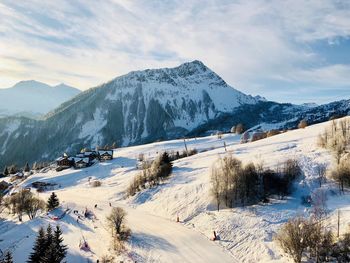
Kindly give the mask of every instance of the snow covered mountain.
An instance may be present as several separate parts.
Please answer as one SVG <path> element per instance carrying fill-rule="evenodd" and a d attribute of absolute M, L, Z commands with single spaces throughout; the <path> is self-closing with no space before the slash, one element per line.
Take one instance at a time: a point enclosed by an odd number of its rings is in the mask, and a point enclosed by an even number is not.
<path fill-rule="evenodd" d="M 47 113 L 55 108 L 65 101 L 69 100 L 80 92 L 78 89 L 62 84 L 55 86 L 50 86 L 44 83 L 32 80 L 27 81 L 22 81 L 10 88 L 4 89 L 0 89 L 0 117 L 14 115 L 20 116 L 35 117 L 46 114 Z"/>
<path fill-rule="evenodd" d="M 65 152 L 74 153 L 84 147 L 94 148 L 115 142 L 120 146 L 140 144 L 162 140 L 192 136 L 204 135 L 216 130 L 228 130 L 234 125 L 241 123 L 248 128 L 263 124 L 275 128 L 288 128 L 295 127 L 300 120 L 305 118 L 311 123 L 321 122 L 327 120 L 333 115 L 347 115 L 350 111 L 350 101 L 343 101 L 311 108 L 310 107 L 270 102 L 260 97 L 253 97 L 242 93 L 229 86 L 224 80 L 199 61 L 193 61 L 174 68 L 157 69 L 131 72 L 123 76 L 118 77 L 109 82 L 81 93 L 72 99 L 64 103 L 40 120 L 33 120 L 21 117 L 0 118 L 0 167 L 14 163 L 22 165 L 26 162 L 32 162 L 42 160 L 49 160 Z"/>

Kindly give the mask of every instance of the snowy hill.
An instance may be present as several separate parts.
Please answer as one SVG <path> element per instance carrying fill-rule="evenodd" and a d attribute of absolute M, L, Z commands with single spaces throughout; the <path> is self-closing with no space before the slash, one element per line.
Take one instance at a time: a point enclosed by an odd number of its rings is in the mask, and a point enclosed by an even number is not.
<path fill-rule="evenodd" d="M 147 158 L 153 158 L 161 151 L 182 151 L 184 147 L 183 140 L 167 141 L 117 149 L 114 154 L 115 160 L 97 164 L 89 168 L 78 170 L 71 169 L 60 172 L 52 171 L 34 174 L 18 186 L 27 188 L 35 181 L 49 182 L 59 184 L 60 188 L 55 190 L 65 208 L 82 210 L 86 207 L 93 209 L 98 219 L 96 222 L 85 221 L 77 223 L 72 212 L 58 222 L 49 219 L 45 216 L 19 224 L 13 216 L 2 214 L 8 219 L 0 223 L 2 234 L 0 245 L 1 250 L 8 248 L 13 250 L 16 262 L 24 262 L 30 252 L 35 233 L 41 224 L 60 224 L 63 229 L 65 243 L 69 246 L 68 262 L 86 262 L 87 257 L 94 261 L 108 252 L 109 234 L 106 228 L 105 217 L 111 209 L 109 203 L 113 206 L 121 206 L 128 212 L 127 225 L 134 231 L 126 253 L 117 258 L 126 262 L 219 262 L 259 262 L 291 262 L 283 253 L 273 240 L 273 235 L 288 218 L 297 214 L 308 214 L 308 207 L 301 203 L 301 195 L 310 194 L 318 188 L 316 166 L 323 163 L 330 169 L 334 162 L 330 153 L 317 146 L 317 137 L 331 122 L 326 122 L 302 129 L 291 131 L 258 141 L 239 145 L 239 136 L 227 134 L 220 139 L 216 136 L 212 136 L 187 140 L 187 147 L 191 149 L 196 148 L 200 153 L 175 161 L 172 176 L 163 184 L 155 188 L 146 190 L 131 198 L 125 199 L 125 191 L 130 182 L 139 171 L 135 168 L 139 154 L 143 153 Z M 264 167 L 274 168 L 284 160 L 290 158 L 299 160 L 304 177 L 296 183 L 293 195 L 284 200 L 272 200 L 267 204 L 259 204 L 244 208 L 224 209 L 219 212 L 215 211 L 210 193 L 210 172 L 212 164 L 221 156 L 225 156 L 229 152 L 245 163 L 251 162 L 262 163 Z M 345 230 L 350 214 L 345 214 L 349 209 L 350 195 L 337 195 L 338 186 L 330 181 L 322 187 L 329 193 L 327 202 L 330 215 L 326 222 L 331 226 L 336 225 L 335 212 L 338 208 L 343 210 L 341 228 Z M 79 250 L 78 244 L 83 235 L 92 247 L 92 253 Z M 222 241 L 214 242 L 209 240 L 214 229 L 220 236 Z M 103 183 L 101 187 L 91 187 L 88 181 L 97 179 Z M 38 194 L 45 200 L 51 192 Z M 178 215 L 181 223 L 175 222 Z M 227 152 L 223 149 L 226 142 Z M 92 207 L 97 203 L 97 209 Z"/>
<path fill-rule="evenodd" d="M 27 81 L 22 81 L 10 88 L 4 89 L 0 89 L 0 117 L 8 116 L 12 115 L 32 117 L 37 117 L 45 114 L 76 95 L 81 91 L 77 89 L 63 84 L 55 86 L 50 86 L 44 83 L 32 80 Z"/>

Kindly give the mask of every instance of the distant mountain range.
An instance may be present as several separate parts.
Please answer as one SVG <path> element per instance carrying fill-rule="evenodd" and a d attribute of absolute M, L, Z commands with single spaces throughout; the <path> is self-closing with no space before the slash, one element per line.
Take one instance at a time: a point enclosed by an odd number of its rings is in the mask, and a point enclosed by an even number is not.
<path fill-rule="evenodd" d="M 9 117 L 0 119 L 0 167 L 14 163 L 22 165 L 26 162 L 32 162 L 42 160 L 51 160 L 64 152 L 73 153 L 84 147 L 94 148 L 115 142 L 120 146 L 146 143 L 152 141 L 203 135 L 219 130 L 228 130 L 238 123 L 243 123 L 245 127 L 258 129 L 287 128 L 295 127 L 300 120 L 305 118 L 311 123 L 327 120 L 333 115 L 347 115 L 350 111 L 350 101 L 343 101 L 319 106 L 283 104 L 267 101 L 261 97 L 254 97 L 243 93 L 230 86 L 219 76 L 199 61 L 193 61 L 174 68 L 152 69 L 137 71 L 116 78 L 109 82 L 81 93 L 69 100 L 38 120 L 22 117 Z"/>
<path fill-rule="evenodd" d="M 51 86 L 44 83 L 32 80 L 27 81 L 22 81 L 10 88 L 0 89 L 0 117 L 15 115 L 17 116 L 38 117 L 47 113 L 57 107 L 62 103 L 70 99 L 81 92 L 78 89 L 62 84 L 55 86 Z"/>

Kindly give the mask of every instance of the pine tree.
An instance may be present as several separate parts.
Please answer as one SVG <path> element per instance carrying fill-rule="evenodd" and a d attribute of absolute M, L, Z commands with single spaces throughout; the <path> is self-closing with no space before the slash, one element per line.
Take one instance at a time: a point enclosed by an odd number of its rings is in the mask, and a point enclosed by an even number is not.
<path fill-rule="evenodd" d="M 0 262 L 3 263 L 13 263 L 13 261 L 12 254 L 9 250 L 5 252 L 4 259 Z"/>
<path fill-rule="evenodd" d="M 112 149 L 116 149 L 117 147 L 116 141 L 115 143 L 114 141 L 111 147 Z"/>
<path fill-rule="evenodd" d="M 8 176 L 9 174 L 8 168 L 9 167 L 5 166 L 3 173 L 5 176 Z"/>
<path fill-rule="evenodd" d="M 62 232 L 59 226 L 56 226 L 56 228 L 53 234 L 51 237 L 47 236 L 47 244 L 48 246 L 45 252 L 45 255 L 43 261 L 45 263 L 61 263 L 64 259 L 66 255 L 67 247 L 67 246 L 63 244 Z M 49 232 L 53 231 L 51 229 L 47 231 Z"/>
<path fill-rule="evenodd" d="M 31 253 L 29 258 L 27 262 L 30 263 L 41 263 L 45 255 L 46 245 L 47 247 L 46 239 L 46 235 L 45 230 L 41 227 L 39 230 L 38 235 L 33 248 L 33 252 Z"/>
<path fill-rule="evenodd" d="M 29 172 L 30 170 L 30 168 L 28 162 L 27 162 L 24 168 L 24 172 Z"/>
<path fill-rule="evenodd" d="M 12 165 L 10 168 L 9 173 L 12 174 L 16 174 L 17 170 L 17 169 L 16 165 Z"/>
<path fill-rule="evenodd" d="M 50 211 L 58 207 L 59 205 L 59 200 L 56 194 L 54 193 L 56 192 L 52 192 L 52 193 L 49 198 L 47 204 L 47 209 Z"/>

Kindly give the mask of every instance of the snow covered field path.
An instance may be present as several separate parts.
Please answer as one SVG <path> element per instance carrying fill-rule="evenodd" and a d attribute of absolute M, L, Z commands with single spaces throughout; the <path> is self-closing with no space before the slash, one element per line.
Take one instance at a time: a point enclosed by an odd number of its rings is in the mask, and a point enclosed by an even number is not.
<path fill-rule="evenodd" d="M 131 243 L 132 251 L 129 255 L 131 260 L 136 261 L 141 257 L 142 262 L 180 262 L 231 262 L 240 262 L 229 255 L 229 252 L 214 242 L 209 240 L 203 235 L 182 225 L 181 223 L 174 222 L 167 219 L 155 216 L 139 209 L 135 209 L 121 203 L 111 201 L 112 208 L 118 206 L 123 208 L 127 213 L 127 225 L 132 231 L 132 236 Z M 87 207 L 91 209 L 96 203 L 98 208 L 93 210 L 99 220 L 99 228 L 103 231 L 107 230 L 105 219 L 112 209 L 106 201 L 106 195 L 102 195 L 98 188 L 90 189 L 83 188 L 72 190 L 64 190 L 59 192 L 61 199 L 66 202 L 72 204 L 71 201 L 74 200 L 74 204 L 79 207 L 85 207 L 88 199 L 91 205 Z M 144 255 L 138 255 L 137 251 L 148 251 L 147 259 Z"/>

